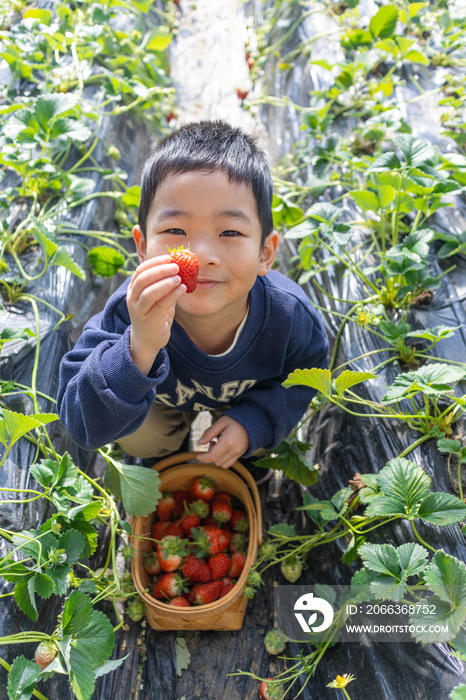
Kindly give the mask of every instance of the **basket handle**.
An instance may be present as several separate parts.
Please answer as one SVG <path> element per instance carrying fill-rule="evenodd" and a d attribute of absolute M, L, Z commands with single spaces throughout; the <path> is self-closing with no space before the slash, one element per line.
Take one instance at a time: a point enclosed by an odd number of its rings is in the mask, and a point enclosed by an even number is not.
<path fill-rule="evenodd" d="M 251 491 L 255 504 L 258 527 L 258 544 L 261 545 L 263 541 L 262 534 L 262 521 L 260 497 L 257 485 L 250 473 L 241 463 L 237 461 L 231 467 L 245 480 Z M 164 470 L 169 467 L 189 461 L 195 461 L 200 452 L 186 452 L 182 453 L 178 453 L 157 462 L 152 468 L 159 472 Z"/>

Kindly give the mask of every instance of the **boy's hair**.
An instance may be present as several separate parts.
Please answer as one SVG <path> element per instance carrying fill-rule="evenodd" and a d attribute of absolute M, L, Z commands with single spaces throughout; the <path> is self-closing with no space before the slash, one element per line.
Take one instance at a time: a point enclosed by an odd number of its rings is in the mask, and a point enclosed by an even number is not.
<path fill-rule="evenodd" d="M 145 238 L 147 216 L 157 188 L 170 175 L 203 169 L 213 170 L 218 169 L 226 172 L 230 180 L 251 186 L 257 204 L 258 216 L 262 229 L 261 247 L 263 247 L 266 237 L 273 231 L 272 202 L 273 189 L 271 173 L 264 152 L 258 148 L 253 138 L 248 135 L 240 128 L 221 121 L 202 121 L 188 124 L 160 140 L 144 165 L 141 178 L 141 196 L 138 217 L 139 226 Z"/>

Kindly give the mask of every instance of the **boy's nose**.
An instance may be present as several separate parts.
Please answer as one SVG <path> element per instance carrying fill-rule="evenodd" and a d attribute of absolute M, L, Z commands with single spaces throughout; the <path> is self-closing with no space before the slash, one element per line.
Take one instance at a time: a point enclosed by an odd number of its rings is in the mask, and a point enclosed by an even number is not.
<path fill-rule="evenodd" d="M 192 249 L 199 261 L 200 266 L 213 265 L 219 265 L 219 257 L 214 245 L 206 241 L 196 241 L 196 245 L 193 245 Z"/>

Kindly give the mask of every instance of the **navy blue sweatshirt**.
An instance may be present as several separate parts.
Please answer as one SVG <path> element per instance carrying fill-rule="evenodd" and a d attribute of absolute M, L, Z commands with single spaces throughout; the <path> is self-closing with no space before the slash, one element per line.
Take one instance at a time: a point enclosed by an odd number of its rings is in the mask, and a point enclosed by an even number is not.
<path fill-rule="evenodd" d="M 158 353 L 148 377 L 139 371 L 130 354 L 130 319 L 126 302 L 127 280 L 109 299 L 103 311 L 89 320 L 73 350 L 67 353 L 62 360 L 57 401 L 60 418 L 74 442 L 87 449 L 95 449 L 135 431 L 143 422 L 152 404 L 155 400 L 181 411 L 192 412 L 223 409 L 246 429 L 251 439 L 247 457 L 260 447 L 270 449 L 278 445 L 292 430 L 305 412 L 315 391 L 305 387 L 283 388 L 282 383 L 292 371 L 298 368 L 327 367 L 328 343 L 322 322 L 307 296 L 298 285 L 276 271 L 271 271 L 265 276 L 258 277 L 250 293 L 248 318 L 236 345 L 224 356 L 210 356 L 199 349 L 180 326 L 174 321 L 169 344 Z"/>

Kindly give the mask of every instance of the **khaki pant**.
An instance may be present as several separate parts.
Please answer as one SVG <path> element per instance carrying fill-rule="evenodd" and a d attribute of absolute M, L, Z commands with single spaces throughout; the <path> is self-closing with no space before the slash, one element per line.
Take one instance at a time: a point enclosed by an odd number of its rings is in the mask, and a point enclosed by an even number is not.
<path fill-rule="evenodd" d="M 134 457 L 145 458 L 162 458 L 172 453 L 178 452 L 184 440 L 188 434 L 192 423 L 196 417 L 196 413 L 185 413 L 156 402 L 154 402 L 143 424 L 134 432 L 118 440 L 119 446 L 128 454 Z"/>

